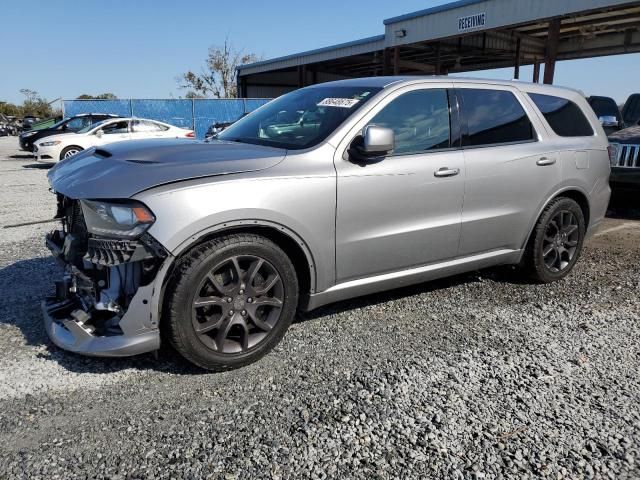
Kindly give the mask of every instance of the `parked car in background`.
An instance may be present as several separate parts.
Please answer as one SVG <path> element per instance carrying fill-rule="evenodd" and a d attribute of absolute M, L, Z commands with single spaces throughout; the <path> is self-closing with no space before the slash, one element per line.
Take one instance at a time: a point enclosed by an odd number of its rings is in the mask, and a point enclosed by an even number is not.
<path fill-rule="evenodd" d="M 30 130 L 33 124 L 41 120 L 40 119 L 40 118 L 32 116 L 24 116 L 22 120 L 22 130 L 25 131 Z"/>
<path fill-rule="evenodd" d="M 112 118 L 117 118 L 120 116 L 116 115 L 97 113 L 81 114 L 62 120 L 48 128 L 27 131 L 20 134 L 19 139 L 20 148 L 25 151 L 32 152 L 34 144 L 42 138 L 57 134 L 70 133 L 74 133 L 100 121 Z"/>
<path fill-rule="evenodd" d="M 627 195 L 631 194 L 636 200 L 640 199 L 640 126 L 636 125 L 620 131 L 616 132 L 609 136 L 609 140 L 612 152 L 612 156 L 611 173 L 609 183 L 614 194 L 619 195 Z"/>
<path fill-rule="evenodd" d="M 636 93 L 631 95 L 626 101 L 622 111 L 622 115 L 625 122 L 627 126 L 635 126 L 640 125 L 640 93 Z"/>
<path fill-rule="evenodd" d="M 89 125 L 75 133 L 52 135 L 41 139 L 35 143 L 33 152 L 37 161 L 47 163 L 54 163 L 72 156 L 88 148 L 116 142 L 141 139 L 156 138 L 195 138 L 193 130 L 182 129 L 165 123 L 154 120 L 134 118 L 118 118 L 104 121 Z"/>
<path fill-rule="evenodd" d="M 216 122 L 210 126 L 207 130 L 205 134 L 205 141 L 209 141 L 215 138 L 216 136 L 227 128 L 234 124 L 237 120 L 233 121 L 227 122 Z M 249 113 L 245 113 L 239 118 L 242 118 Z"/>
<path fill-rule="evenodd" d="M 613 98 L 602 96 L 591 96 L 586 99 L 596 114 L 606 134 L 608 135 L 617 131 L 625 128 L 625 123 L 617 104 Z"/>
<path fill-rule="evenodd" d="M 522 265 L 529 278 L 537 282 L 554 282 L 567 276 L 578 260 L 585 239 L 603 221 L 610 195 L 608 141 L 596 116 L 580 92 L 544 85 L 458 78 L 373 77 L 318 84 L 283 95 L 230 126 L 209 143 L 178 141 L 119 143 L 82 153 L 55 166 L 48 175 L 63 226 L 47 236 L 47 246 L 65 265 L 66 275 L 56 285 L 56 295 L 42 302 L 45 327 L 53 342 L 65 349 L 97 356 L 126 356 L 159 349 L 161 332 L 185 358 L 206 369 L 221 370 L 236 368 L 259 359 L 279 342 L 299 309 L 306 311 L 332 302 L 500 264 Z"/>

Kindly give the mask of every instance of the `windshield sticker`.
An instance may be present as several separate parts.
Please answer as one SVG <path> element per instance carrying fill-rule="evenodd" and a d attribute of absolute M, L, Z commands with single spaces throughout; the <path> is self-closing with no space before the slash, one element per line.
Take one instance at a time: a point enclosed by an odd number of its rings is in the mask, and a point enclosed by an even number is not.
<path fill-rule="evenodd" d="M 351 108 L 359 102 L 359 99 L 345 98 L 326 98 L 316 105 L 318 106 L 332 107 L 347 108 Z"/>

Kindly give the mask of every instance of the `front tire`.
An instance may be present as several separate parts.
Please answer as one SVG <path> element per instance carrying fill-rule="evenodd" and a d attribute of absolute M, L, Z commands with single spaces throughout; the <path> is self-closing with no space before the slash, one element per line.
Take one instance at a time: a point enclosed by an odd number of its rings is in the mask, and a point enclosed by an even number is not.
<path fill-rule="evenodd" d="M 84 148 L 77 146 L 69 146 L 62 150 L 60 154 L 60 156 L 59 160 L 63 160 L 70 157 L 75 155 L 84 150 L 82 149 Z"/>
<path fill-rule="evenodd" d="M 298 283 L 295 270 L 289 258 L 276 244 L 261 236 L 244 234 L 234 234 L 215 239 L 198 246 L 185 255 L 179 262 L 166 291 L 163 324 L 170 342 L 181 355 L 191 362 L 207 370 L 219 371 L 234 369 L 256 361 L 268 352 L 281 340 L 295 315 L 298 302 Z"/>
<path fill-rule="evenodd" d="M 584 215 L 579 205 L 572 198 L 560 197 L 551 201 L 543 211 L 533 231 L 525 253 L 525 268 L 530 278 L 541 283 L 547 283 L 560 280 L 570 273 L 578 259 L 582 250 L 586 229 Z"/>

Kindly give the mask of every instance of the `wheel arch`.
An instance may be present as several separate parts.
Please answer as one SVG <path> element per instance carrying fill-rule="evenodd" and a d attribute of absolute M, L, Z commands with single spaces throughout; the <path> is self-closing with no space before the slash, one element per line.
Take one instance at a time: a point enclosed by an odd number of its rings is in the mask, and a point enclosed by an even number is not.
<path fill-rule="evenodd" d="M 63 160 L 64 158 L 64 153 L 69 149 L 73 148 L 77 148 L 79 151 L 80 152 L 85 150 L 85 148 L 79 145 L 73 144 L 74 145 L 69 145 L 63 148 L 60 153 L 59 158 L 59 160 Z"/>
<path fill-rule="evenodd" d="M 568 186 L 552 194 L 540 207 L 537 212 L 530 225 L 526 239 L 522 247 L 523 253 L 528 244 L 538 221 L 544 210 L 550 202 L 560 197 L 571 198 L 580 206 L 584 216 L 586 229 L 588 229 L 590 218 L 590 207 L 587 194 L 583 190 L 578 187 Z"/>
<path fill-rule="evenodd" d="M 274 222 L 254 220 L 242 220 L 222 224 L 212 227 L 193 236 L 178 246 L 173 253 L 173 261 L 162 280 L 162 290 L 160 303 L 164 303 L 164 291 L 176 265 L 189 251 L 203 243 L 222 236 L 238 233 L 253 234 L 262 236 L 272 241 L 281 248 L 290 259 L 295 269 L 300 288 L 300 305 L 304 306 L 308 300 L 309 295 L 316 292 L 316 267 L 313 255 L 306 242 L 296 233 L 284 226 Z"/>

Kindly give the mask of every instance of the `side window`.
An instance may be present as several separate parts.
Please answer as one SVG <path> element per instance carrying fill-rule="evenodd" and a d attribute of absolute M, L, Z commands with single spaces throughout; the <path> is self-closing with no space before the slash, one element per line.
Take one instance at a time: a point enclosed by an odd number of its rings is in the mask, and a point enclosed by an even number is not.
<path fill-rule="evenodd" d="M 589 122 L 580 108 L 573 102 L 564 98 L 548 95 L 529 93 L 529 97 L 531 98 L 543 115 L 552 129 L 558 136 L 569 137 L 592 136 L 594 132 Z"/>
<path fill-rule="evenodd" d="M 132 131 L 135 133 L 158 132 L 166 130 L 162 126 L 154 122 L 143 120 L 133 120 L 132 125 Z"/>
<path fill-rule="evenodd" d="M 79 130 L 91 124 L 89 117 L 85 116 L 82 117 L 78 117 L 71 120 L 66 124 L 67 129 L 70 129 Z"/>
<path fill-rule="evenodd" d="M 467 131 L 463 136 L 463 146 L 480 146 L 531 141 L 535 139 L 535 135 L 533 127 L 523 108 L 512 92 L 500 90 L 462 88 L 456 90 L 462 101 L 461 104 L 464 120 L 467 126 Z"/>
<path fill-rule="evenodd" d="M 426 89 L 409 92 L 401 95 L 386 106 L 370 121 L 368 125 L 375 125 L 392 129 L 395 134 L 395 146 L 394 155 L 411 154 L 446 148 L 450 147 L 450 126 L 448 96 L 446 89 Z"/>
<path fill-rule="evenodd" d="M 125 121 L 120 121 L 112 123 L 105 125 L 102 129 L 104 134 L 119 134 L 128 133 L 128 121 L 124 120 Z"/>

